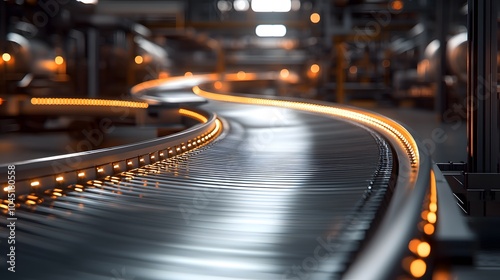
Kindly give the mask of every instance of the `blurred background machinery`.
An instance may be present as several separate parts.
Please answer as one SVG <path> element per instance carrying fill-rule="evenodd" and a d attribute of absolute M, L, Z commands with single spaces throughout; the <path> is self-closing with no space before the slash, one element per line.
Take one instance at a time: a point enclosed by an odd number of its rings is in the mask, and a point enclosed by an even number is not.
<path fill-rule="evenodd" d="M 203 85 L 205 89 L 235 95 L 253 94 L 265 98 L 293 100 L 304 98 L 319 103 L 327 101 L 367 108 L 405 123 L 422 138 L 420 143 L 439 165 L 453 192 L 456 204 L 478 236 L 480 256 L 499 257 L 500 245 L 497 240 L 500 210 L 499 193 L 499 161 L 500 157 L 498 88 L 499 44 L 500 38 L 498 4 L 495 0 L 148 0 L 0 0 L 0 146 L 8 159 L 19 151 L 28 150 L 23 144 L 48 141 L 62 147 L 83 137 L 80 131 L 95 131 L 105 119 L 124 126 L 109 143 L 92 145 L 91 149 L 127 144 L 180 131 L 195 124 L 179 114 L 181 106 L 206 104 L 207 100 L 192 93 L 192 87 Z M 36 155 L 42 157 L 67 151 L 36 146 L 36 153 L 26 154 L 23 160 Z M 135 94 L 134 89 L 148 83 L 154 85 L 146 97 Z M 108 104 L 119 104 L 128 112 L 108 110 Z M 230 115 L 231 109 L 211 105 Z M 491 267 L 498 270 L 498 262 Z"/>

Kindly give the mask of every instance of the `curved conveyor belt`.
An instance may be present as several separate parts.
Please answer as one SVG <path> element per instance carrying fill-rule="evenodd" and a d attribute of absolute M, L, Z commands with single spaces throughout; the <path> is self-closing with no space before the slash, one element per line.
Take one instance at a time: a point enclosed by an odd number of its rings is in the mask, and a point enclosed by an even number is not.
<path fill-rule="evenodd" d="M 16 272 L 17 279 L 107 279 L 334 279 L 339 278 L 362 245 L 370 225 L 377 222 L 376 218 L 390 192 L 390 183 L 393 170 L 393 154 L 386 141 L 368 129 L 346 120 L 288 109 L 212 102 L 203 109 L 216 111 L 224 121 L 224 133 L 215 141 L 203 147 L 166 160 L 100 181 L 93 180 L 80 191 L 64 191 L 64 196 L 54 198 L 44 195 L 44 201 L 35 207 L 23 205 L 15 212 L 18 218 L 16 232 L 17 247 Z"/>

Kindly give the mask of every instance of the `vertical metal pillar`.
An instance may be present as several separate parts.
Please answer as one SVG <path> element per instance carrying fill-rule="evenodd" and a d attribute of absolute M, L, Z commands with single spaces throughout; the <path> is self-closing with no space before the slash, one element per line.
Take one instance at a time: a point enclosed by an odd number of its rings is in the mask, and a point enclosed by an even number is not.
<path fill-rule="evenodd" d="M 330 55 L 332 51 L 333 43 L 332 39 L 333 33 L 333 22 L 331 16 L 331 1 L 325 1 L 321 2 L 319 7 L 322 12 L 321 17 L 321 21 L 323 32 L 323 42 L 322 46 L 320 59 L 318 63 L 320 66 L 320 70 L 319 74 L 320 78 L 320 83 L 317 84 L 317 89 L 316 94 L 321 95 L 326 92 L 325 86 L 329 83 L 330 72 L 331 66 L 331 60 Z"/>
<path fill-rule="evenodd" d="M 499 161 L 499 143 L 498 112 L 499 106 L 497 90 L 497 11 L 498 0 L 468 0 L 468 59 L 467 112 L 468 158 L 468 171 L 472 173 L 499 173 L 498 165 Z"/>
<path fill-rule="evenodd" d="M 437 37 L 440 43 L 439 54 L 440 60 L 438 64 L 438 69 L 437 90 L 435 98 L 435 111 L 440 121 L 442 120 L 444 112 L 448 106 L 448 100 L 447 87 L 444 78 L 446 74 L 446 54 L 447 42 L 448 28 L 450 16 L 449 17 L 450 5 L 449 0 L 438 0 L 437 7 Z"/>
<path fill-rule="evenodd" d="M 7 5 L 5 1 L 0 1 L 0 52 L 4 52 L 5 51 L 5 47 L 7 31 L 7 26 L 8 20 L 6 10 L 7 9 L 6 5 Z"/>
<path fill-rule="evenodd" d="M 337 58 L 336 73 L 336 101 L 339 103 L 345 103 L 345 98 L 344 83 L 345 79 L 344 70 L 344 61 L 345 53 L 343 45 L 342 47 L 342 42 L 335 42 Z"/>
<path fill-rule="evenodd" d="M 2 60 L 1 56 L 7 49 L 7 24 L 8 20 L 6 12 L 6 2 L 0 0 L 0 65 L 2 66 L 0 70 L 2 72 L 0 75 L 2 76 L 0 79 L 0 94 L 2 93 L 7 94 L 7 80 L 6 82 L 7 76 L 7 64 Z"/>
<path fill-rule="evenodd" d="M 99 75 L 99 71 L 98 50 L 99 52 L 98 43 L 98 32 L 96 28 L 89 28 L 87 32 L 87 65 L 88 93 L 88 97 L 93 98 L 97 97 L 99 89 L 98 82 Z"/>

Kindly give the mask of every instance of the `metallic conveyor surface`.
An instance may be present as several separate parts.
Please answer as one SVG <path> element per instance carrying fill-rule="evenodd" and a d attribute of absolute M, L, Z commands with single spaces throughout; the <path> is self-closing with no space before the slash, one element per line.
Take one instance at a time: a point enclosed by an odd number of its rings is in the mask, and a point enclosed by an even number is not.
<path fill-rule="evenodd" d="M 362 244 L 390 192 L 388 185 L 392 169 L 391 150 L 383 139 L 366 128 L 348 121 L 289 109 L 211 102 L 203 109 L 216 112 L 224 121 L 224 134 L 208 145 L 173 158 L 104 180 L 89 182 L 82 192 L 64 191 L 65 196 L 54 198 L 45 195 L 43 203 L 33 207 L 23 206 L 17 210 L 18 279 L 298 279 L 335 279 L 340 277 Z"/>

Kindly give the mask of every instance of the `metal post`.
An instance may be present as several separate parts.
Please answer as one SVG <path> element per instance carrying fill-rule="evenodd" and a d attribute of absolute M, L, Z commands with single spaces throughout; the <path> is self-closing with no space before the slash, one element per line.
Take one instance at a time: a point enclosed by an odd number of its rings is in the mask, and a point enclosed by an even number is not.
<path fill-rule="evenodd" d="M 467 110 L 468 158 L 468 171 L 475 173 L 499 173 L 498 164 L 499 146 L 498 111 L 497 76 L 497 0 L 468 0 L 468 61 Z"/>
<path fill-rule="evenodd" d="M 98 82 L 99 75 L 99 71 L 98 50 L 99 52 L 98 43 L 98 31 L 94 28 L 89 28 L 87 34 L 87 67 L 88 89 L 88 97 L 92 98 L 97 97 L 99 89 Z"/>
<path fill-rule="evenodd" d="M 0 1 L 0 57 L 7 49 L 7 41 L 6 43 L 7 35 L 7 26 L 8 19 L 6 15 L 6 5 L 7 5 L 5 1 Z M 0 61 L 2 68 L 0 71 L 4 72 L 1 74 L 0 83 L 0 93 L 7 93 L 7 81 L 6 83 L 7 75 L 7 63 L 2 61 Z"/>
<path fill-rule="evenodd" d="M 450 8 L 449 9 L 450 4 L 448 0 L 439 0 L 437 7 L 437 17 L 438 21 L 437 26 L 437 37 L 440 43 L 439 54 L 440 60 L 438 64 L 438 68 L 437 91 L 435 98 L 435 104 L 434 106 L 439 120 L 441 121 L 444 113 L 447 107 L 448 96 L 447 93 L 447 87 L 445 83 L 446 67 L 446 56 L 447 40 L 449 20 L 450 18 L 449 14 Z"/>
<path fill-rule="evenodd" d="M 336 42 L 335 46 L 336 46 L 337 61 L 336 70 L 336 101 L 339 103 L 345 103 L 346 99 L 345 97 L 344 84 L 345 79 L 344 70 L 344 62 L 345 52 L 341 42 Z"/>

